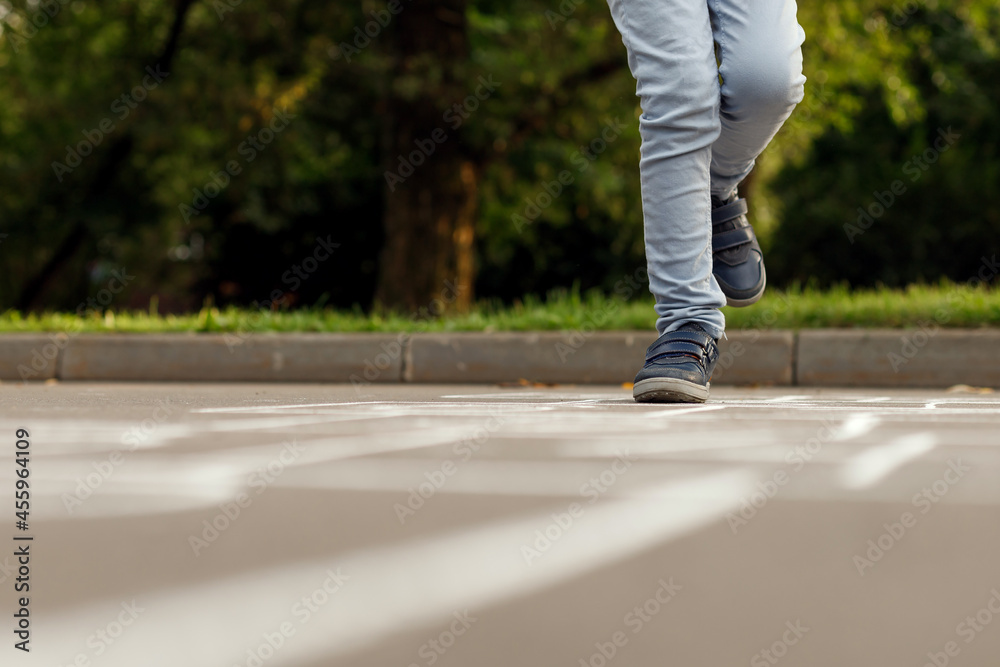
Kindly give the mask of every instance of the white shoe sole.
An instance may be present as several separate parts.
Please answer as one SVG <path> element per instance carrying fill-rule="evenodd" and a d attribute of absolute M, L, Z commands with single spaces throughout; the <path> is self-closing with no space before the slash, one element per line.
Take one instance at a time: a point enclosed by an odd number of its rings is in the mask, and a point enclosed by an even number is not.
<path fill-rule="evenodd" d="M 633 396 L 636 402 L 687 403 L 704 403 L 709 396 L 710 385 L 702 386 L 689 381 L 673 378 L 648 378 L 635 384 L 633 388 Z"/>

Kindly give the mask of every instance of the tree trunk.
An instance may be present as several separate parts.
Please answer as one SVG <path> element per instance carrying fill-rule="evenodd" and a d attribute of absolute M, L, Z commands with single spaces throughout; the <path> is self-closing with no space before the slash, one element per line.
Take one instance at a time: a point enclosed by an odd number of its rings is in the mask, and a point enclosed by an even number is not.
<path fill-rule="evenodd" d="M 460 75 L 469 53 L 466 13 L 467 0 L 444 0 L 407 3 L 392 27 L 394 56 L 386 118 L 386 203 L 384 211 L 385 244 L 381 256 L 376 301 L 391 309 L 438 314 L 444 310 L 465 311 L 472 301 L 474 224 L 477 212 L 480 168 L 463 154 L 456 124 L 463 116 L 448 110 L 471 94 Z"/>

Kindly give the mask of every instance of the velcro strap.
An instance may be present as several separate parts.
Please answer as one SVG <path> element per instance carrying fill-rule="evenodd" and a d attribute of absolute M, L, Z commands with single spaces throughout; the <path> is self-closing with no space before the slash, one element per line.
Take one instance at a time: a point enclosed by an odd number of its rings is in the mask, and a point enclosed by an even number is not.
<path fill-rule="evenodd" d="M 647 357 L 647 362 L 653 361 L 665 357 L 682 355 L 694 357 L 696 359 L 701 359 L 706 355 L 703 346 L 685 341 L 669 341 L 657 348 L 655 354 Z"/>
<path fill-rule="evenodd" d="M 715 225 L 737 218 L 748 213 L 747 201 L 741 198 L 730 203 L 712 210 L 712 224 Z"/>
<path fill-rule="evenodd" d="M 704 364 L 705 360 L 704 355 L 697 355 L 686 353 L 671 354 L 659 355 L 647 360 L 646 363 L 654 363 L 661 366 L 668 365 L 674 365 L 690 363 L 693 361 Z"/>
<path fill-rule="evenodd" d="M 713 252 L 717 252 L 745 244 L 754 240 L 754 234 L 752 227 L 746 226 L 718 233 L 712 235 L 712 246 Z"/>
<path fill-rule="evenodd" d="M 703 348 L 707 346 L 712 339 L 708 334 L 695 331 L 677 330 L 665 335 L 650 348 L 647 352 L 647 356 L 655 353 L 659 353 L 663 347 L 676 342 L 685 342 L 695 344 Z"/>

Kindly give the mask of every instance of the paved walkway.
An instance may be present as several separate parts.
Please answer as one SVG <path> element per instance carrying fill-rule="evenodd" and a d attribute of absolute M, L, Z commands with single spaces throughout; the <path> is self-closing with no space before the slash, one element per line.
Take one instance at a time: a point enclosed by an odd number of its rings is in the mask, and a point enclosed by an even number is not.
<path fill-rule="evenodd" d="M 889 390 L 717 389 L 705 406 L 638 406 L 618 387 L 369 386 L 360 390 L 344 385 L 68 384 L 0 386 L 0 431 L 6 439 L 0 485 L 9 503 L 15 478 L 15 428 L 30 430 L 33 503 L 30 523 L 33 631 L 30 657 L 13 650 L 9 630 L 1 664 L 127 667 L 392 667 L 508 667 L 794 665 L 814 667 L 954 665 L 996 667 L 1000 640 L 1000 395 Z M 14 556 L 0 556 L 0 610 L 8 620 L 15 609 Z M 15 534 L 13 510 L 0 540 Z"/>

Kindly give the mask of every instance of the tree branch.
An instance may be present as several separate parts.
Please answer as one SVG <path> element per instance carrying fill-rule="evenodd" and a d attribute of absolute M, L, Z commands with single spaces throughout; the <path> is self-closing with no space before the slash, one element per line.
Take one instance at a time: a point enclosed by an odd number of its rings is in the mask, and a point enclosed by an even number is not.
<path fill-rule="evenodd" d="M 65 266 L 86 240 L 90 232 L 83 218 L 78 218 L 62 241 L 42 268 L 22 288 L 15 305 L 18 310 L 26 311 L 34 308 L 47 286 Z M 105 193 L 120 172 L 134 148 L 134 141 L 131 132 L 126 132 L 110 143 L 104 154 L 102 165 L 82 196 L 77 209 L 84 210 L 95 200 Z M 173 22 L 166 42 L 153 67 L 169 74 L 188 12 L 196 0 L 178 0 Z"/>

